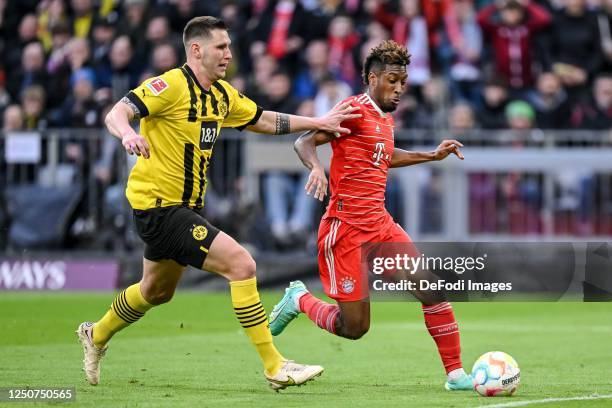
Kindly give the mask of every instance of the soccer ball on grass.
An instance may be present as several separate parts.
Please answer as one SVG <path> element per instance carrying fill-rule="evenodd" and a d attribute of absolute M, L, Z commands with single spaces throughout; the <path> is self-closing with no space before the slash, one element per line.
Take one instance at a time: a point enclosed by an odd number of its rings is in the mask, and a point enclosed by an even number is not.
<path fill-rule="evenodd" d="M 520 382 L 520 370 L 516 361 L 509 354 L 499 351 L 492 351 L 484 354 L 478 358 L 473 367 L 472 371 L 472 375 L 474 379 L 475 389 L 480 395 L 489 397 L 492 396 L 511 396 L 516 390 Z"/>

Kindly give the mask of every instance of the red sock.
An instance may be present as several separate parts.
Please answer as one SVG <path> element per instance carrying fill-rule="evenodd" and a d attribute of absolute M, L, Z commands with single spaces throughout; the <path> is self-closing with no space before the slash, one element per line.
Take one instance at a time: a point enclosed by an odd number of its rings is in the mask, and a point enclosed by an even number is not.
<path fill-rule="evenodd" d="M 445 369 L 448 374 L 451 371 L 462 367 L 460 355 L 460 338 L 459 329 L 453 313 L 452 305 L 447 302 L 441 303 L 429 306 L 422 305 L 426 327 L 436 344 Z"/>
<path fill-rule="evenodd" d="M 315 297 L 308 292 L 300 297 L 299 302 L 300 310 L 306 314 L 317 326 L 335 335 L 335 321 L 340 311 L 339 306 L 327 303 Z"/>

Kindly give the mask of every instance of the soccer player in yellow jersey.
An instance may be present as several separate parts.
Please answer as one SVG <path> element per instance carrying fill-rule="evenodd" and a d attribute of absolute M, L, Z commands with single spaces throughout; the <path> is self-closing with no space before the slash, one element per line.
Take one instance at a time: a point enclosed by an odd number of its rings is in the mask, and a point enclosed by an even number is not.
<path fill-rule="evenodd" d="M 217 18 L 205 16 L 195 18 L 188 22 L 182 35 L 187 58 L 185 65 L 148 80 L 129 93 L 112 108 L 105 121 L 110 132 L 120 139 L 128 152 L 139 156 L 127 183 L 127 196 L 133 209 L 137 232 L 146 244 L 143 262 L 143 276 L 140 282 L 127 288 L 115 298 L 106 314 L 95 323 L 83 322 L 76 331 L 84 350 L 84 368 L 87 381 L 94 386 L 99 382 L 99 364 L 107 349 L 107 343 L 114 334 L 140 319 L 148 310 L 171 300 L 179 280 L 187 265 L 220 274 L 229 280 L 232 302 L 236 316 L 256 349 L 263 363 L 265 378 L 274 390 L 305 383 L 323 372 L 322 366 L 298 364 L 283 357 L 274 346 L 267 319 L 256 288 L 255 263 L 249 253 L 232 238 L 207 222 L 198 211 L 203 207 L 206 184 L 205 174 L 215 143 L 223 127 L 244 128 L 260 133 L 281 134 L 310 130 L 347 133 L 348 129 L 339 126 L 342 121 L 360 116 L 348 104 L 337 106 L 324 117 L 308 118 L 263 110 L 222 79 L 231 60 L 230 41 L 225 23 Z M 140 119 L 140 135 L 129 124 L 134 119 Z"/>

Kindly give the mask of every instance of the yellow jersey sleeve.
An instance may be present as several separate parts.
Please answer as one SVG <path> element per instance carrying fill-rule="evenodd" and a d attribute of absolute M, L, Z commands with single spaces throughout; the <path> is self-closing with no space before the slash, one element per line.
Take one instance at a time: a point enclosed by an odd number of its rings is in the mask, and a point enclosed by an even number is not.
<path fill-rule="evenodd" d="M 150 78 L 144 81 L 140 86 L 129 92 L 126 96 L 140 111 L 140 118 L 144 118 L 148 116 L 156 116 L 171 108 L 181 100 L 181 96 L 185 89 L 179 78 L 176 74 L 175 70 L 171 70 L 157 77 Z"/>
<path fill-rule="evenodd" d="M 243 95 L 227 82 L 219 80 L 219 82 L 226 91 L 228 95 L 229 103 L 228 113 L 223 122 L 222 127 L 230 128 L 236 128 L 242 131 L 245 127 L 256 124 L 264 110 L 253 101 L 244 95 Z"/>

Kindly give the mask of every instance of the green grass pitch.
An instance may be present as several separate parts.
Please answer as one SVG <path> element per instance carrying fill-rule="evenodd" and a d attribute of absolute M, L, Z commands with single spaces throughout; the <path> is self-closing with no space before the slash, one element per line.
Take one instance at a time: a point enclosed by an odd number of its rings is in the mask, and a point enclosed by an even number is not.
<path fill-rule="evenodd" d="M 443 389 L 444 374 L 434 344 L 425 329 L 419 304 L 374 302 L 371 331 L 358 342 L 339 339 L 315 327 L 302 315 L 275 342 L 286 357 L 302 362 L 322 364 L 326 369 L 324 375 L 306 386 L 273 393 L 265 385 L 258 358 L 232 313 L 229 293 L 178 292 L 172 303 L 153 309 L 144 319 L 114 337 L 102 365 L 101 384 L 95 388 L 86 384 L 81 371 L 82 352 L 73 332 L 81 321 L 97 319 L 111 303 L 113 294 L 75 294 L 1 293 L 0 298 L 0 386 L 76 386 L 76 402 L 51 405 L 105 407 L 197 407 L 201 406 L 236 407 L 367 407 L 378 406 L 425 407 L 469 407 L 542 399 L 612 394 L 612 304 L 601 303 L 455 303 L 455 312 L 462 331 L 463 359 L 468 370 L 479 355 L 489 350 L 503 350 L 516 358 L 522 370 L 522 382 L 516 395 L 510 398 L 483 398 L 472 392 L 449 393 Z M 584 407 L 612 406 L 612 399 L 547 403 L 541 406 Z M 280 296 L 280 292 L 263 293 L 263 299 L 268 311 Z"/>

